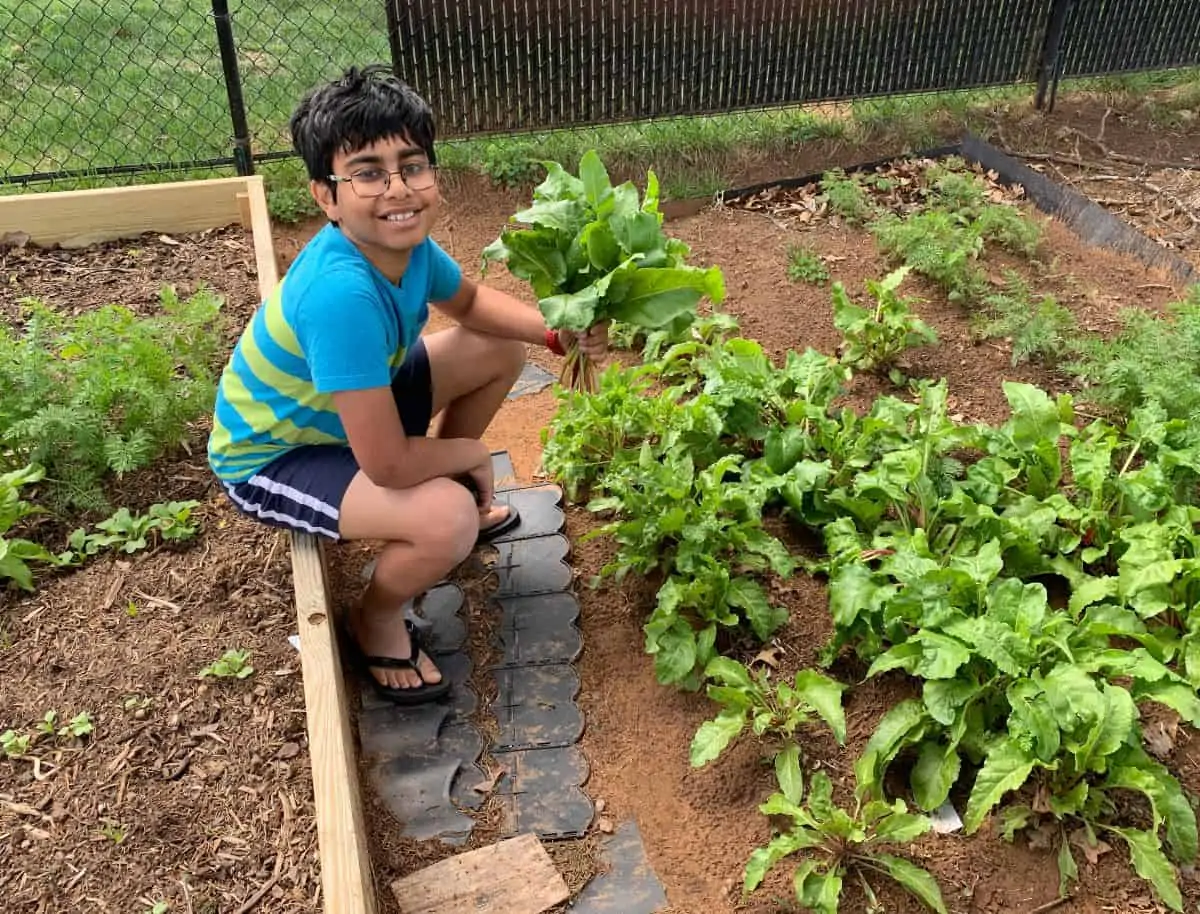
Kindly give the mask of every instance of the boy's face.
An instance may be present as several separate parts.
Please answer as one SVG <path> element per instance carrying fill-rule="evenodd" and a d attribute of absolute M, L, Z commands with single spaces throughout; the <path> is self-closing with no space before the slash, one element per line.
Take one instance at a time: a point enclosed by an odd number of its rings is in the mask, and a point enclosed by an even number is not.
<path fill-rule="evenodd" d="M 328 183 L 315 181 L 311 185 L 313 196 L 331 221 L 336 221 L 343 233 L 389 276 L 397 265 L 402 271 L 410 251 L 428 237 L 436 220 L 440 199 L 435 175 L 423 150 L 403 136 L 383 140 L 351 152 L 339 152 L 333 158 L 333 174 L 340 177 L 354 177 L 353 181 L 338 181 L 336 200 Z M 388 187 L 383 191 L 383 172 L 391 172 Z"/>

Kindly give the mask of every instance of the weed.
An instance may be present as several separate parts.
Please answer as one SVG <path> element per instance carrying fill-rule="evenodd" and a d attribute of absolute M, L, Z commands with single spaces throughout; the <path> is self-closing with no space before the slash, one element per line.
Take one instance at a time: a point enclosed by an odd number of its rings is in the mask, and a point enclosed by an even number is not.
<path fill-rule="evenodd" d="M 245 679 L 254 673 L 254 667 L 248 663 L 250 651 L 231 649 L 226 651 L 218 660 L 202 669 L 198 675 L 202 678 L 212 677 Z"/>
<path fill-rule="evenodd" d="M 123 844 L 127 837 L 127 830 L 123 824 L 107 822 L 101 826 L 100 831 L 103 837 L 117 845 Z"/>
<path fill-rule="evenodd" d="M 541 170 L 540 159 L 535 148 L 531 145 L 520 143 L 497 143 L 486 146 L 480 164 L 482 170 L 495 184 L 505 187 L 512 187 L 529 183 L 536 179 Z"/>
<path fill-rule="evenodd" d="M 934 912 L 947 913 L 936 879 L 929 872 L 905 859 L 880 850 L 880 846 L 909 842 L 931 831 L 932 823 L 926 816 L 909 813 L 902 799 L 890 804 L 874 799 L 849 811 L 833 804 L 831 779 L 823 772 L 815 773 L 807 801 L 803 799 L 797 763 L 790 776 L 779 777 L 782 792 L 774 794 L 759 808 L 763 813 L 791 821 L 789 827 L 753 853 L 745 869 L 744 891 L 754 891 L 777 862 L 802 850 L 806 851 L 793 876 L 796 898 L 805 909 L 826 914 L 836 914 L 845 878 L 852 873 L 858 876 L 869 899 L 874 897 L 865 875 L 888 876 Z"/>
<path fill-rule="evenodd" d="M 856 177 L 847 176 L 842 169 L 834 169 L 824 175 L 821 181 L 821 190 L 831 211 L 851 224 L 862 224 L 870 222 L 875 214 L 875 209 L 860 180 Z"/>
<path fill-rule="evenodd" d="M 94 730 L 94 725 L 92 719 L 86 711 L 78 714 L 69 721 L 57 731 L 59 737 L 69 737 L 80 738 L 92 734 Z"/>
<path fill-rule="evenodd" d="M 45 715 L 42 721 L 38 722 L 35 727 L 36 730 L 43 734 L 50 736 L 55 734 L 57 723 L 57 712 L 53 710 L 49 710 Z"/>
<path fill-rule="evenodd" d="M 1200 289 L 1199 285 L 1192 288 L 1184 300 L 1168 307 L 1166 320 L 1136 308 L 1124 313 L 1122 330 L 1112 339 L 1089 338 L 1076 344 L 1077 356 L 1066 368 L 1089 384 L 1088 397 L 1094 401 L 1127 413 L 1145 404 L 1158 402 L 1171 418 L 1200 419 L 1200 386 L 1195 382 L 1200 373 Z"/>
<path fill-rule="evenodd" d="M 1077 328 L 1073 314 L 1048 295 L 1035 302 L 1027 285 L 1018 273 L 1010 272 L 1007 277 L 1005 291 L 984 297 L 982 305 L 990 314 L 975 320 L 976 332 L 985 337 L 998 337 L 1010 340 L 1012 349 L 1011 363 L 1015 365 L 1035 358 L 1054 364 L 1071 347 L 1067 337 Z"/>
<path fill-rule="evenodd" d="M 191 512 L 200 505 L 194 501 L 171 502 L 152 505 L 146 514 L 134 515 L 124 506 L 107 519 L 96 524 L 97 533 L 88 533 L 81 527 L 72 532 L 68 541 L 69 550 L 59 557 L 65 563 L 75 563 L 86 557 L 93 556 L 106 549 L 115 549 L 125 553 L 132 553 L 147 548 L 153 536 L 165 541 L 180 541 L 194 536 L 198 528 L 191 521 Z M 131 615 L 137 614 L 135 606 Z"/>
<path fill-rule="evenodd" d="M 977 299 L 986 291 L 986 278 L 976 263 L 985 248 L 983 238 L 962 218 L 946 211 L 933 209 L 902 218 L 888 213 L 871 228 L 882 249 L 945 288 L 950 300 L 965 303 Z"/>
<path fill-rule="evenodd" d="M 27 734 L 19 734 L 10 729 L 0 733 L 0 748 L 6 757 L 13 758 L 24 756 L 29 750 L 31 742 L 31 736 Z"/>
<path fill-rule="evenodd" d="M 793 282 L 807 282 L 813 284 L 823 284 L 829 280 L 830 276 L 827 266 L 819 254 L 811 250 L 797 245 L 788 248 L 788 259 L 787 276 Z"/>

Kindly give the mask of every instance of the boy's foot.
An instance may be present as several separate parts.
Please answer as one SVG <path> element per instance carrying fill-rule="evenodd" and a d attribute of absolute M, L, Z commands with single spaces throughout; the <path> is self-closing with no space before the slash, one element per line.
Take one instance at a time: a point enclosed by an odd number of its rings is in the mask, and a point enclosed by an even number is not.
<path fill-rule="evenodd" d="M 417 703 L 432 700 L 449 691 L 449 685 L 422 646 L 416 630 L 403 614 L 403 609 L 384 615 L 374 613 L 367 617 L 357 608 L 351 611 L 347 624 L 348 634 L 355 649 L 357 665 L 367 669 L 381 695 L 391 700 L 403 703 Z"/>
<path fill-rule="evenodd" d="M 479 542 L 485 542 L 511 530 L 520 523 L 520 517 L 516 508 L 510 505 L 500 505 L 494 504 L 487 509 L 480 511 L 480 527 Z"/>

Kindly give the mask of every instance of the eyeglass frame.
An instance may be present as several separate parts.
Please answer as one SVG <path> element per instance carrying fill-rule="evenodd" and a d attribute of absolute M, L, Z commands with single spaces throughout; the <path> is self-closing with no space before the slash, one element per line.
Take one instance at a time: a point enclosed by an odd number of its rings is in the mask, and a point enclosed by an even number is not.
<path fill-rule="evenodd" d="M 336 184 L 349 183 L 355 195 L 361 199 L 375 199 L 384 195 L 390 190 L 392 175 L 399 175 L 402 182 L 409 191 L 418 192 L 432 189 L 437 183 L 438 166 L 431 163 L 423 163 L 411 162 L 406 164 L 399 170 L 388 170 L 378 166 L 368 166 L 348 175 L 328 175 L 327 179 Z M 364 195 L 358 191 L 354 183 L 354 178 L 370 170 L 378 170 L 384 173 L 384 185 L 382 190 L 376 194 Z M 421 169 L 421 173 L 428 171 L 433 179 L 429 185 L 417 188 L 412 187 L 404 174 L 405 171 L 414 168 Z"/>

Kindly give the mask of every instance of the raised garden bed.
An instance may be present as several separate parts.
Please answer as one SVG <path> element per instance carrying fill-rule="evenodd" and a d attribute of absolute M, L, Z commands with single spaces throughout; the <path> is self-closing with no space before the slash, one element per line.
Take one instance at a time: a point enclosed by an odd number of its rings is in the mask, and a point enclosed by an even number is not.
<path fill-rule="evenodd" d="M 14 909 L 158 911 L 373 911 L 375 906 L 345 694 L 332 630 L 321 550 L 312 538 L 277 534 L 241 519 L 219 494 L 204 459 L 208 402 L 201 398 L 176 450 L 121 477 L 66 490 L 61 479 L 31 482 L 19 495 L 56 506 L 50 516 L 30 515 L 13 531 L 57 553 L 74 525 L 93 526 L 118 506 L 136 519 L 157 503 L 196 503 L 187 516 L 197 531 L 171 539 L 151 530 L 139 546 L 125 530 L 116 545 L 101 543 L 77 570 L 32 560 L 37 588 L 31 595 L 7 587 L 0 596 L 0 730 L 12 732 L 0 775 L 0 840 L 7 863 L 0 884 Z M 104 310 L 107 328 L 162 319 L 168 298 L 214 297 L 221 305 L 217 322 L 191 317 L 192 349 L 214 375 L 263 293 L 276 283 L 277 266 L 261 178 L 238 178 L 0 199 L 1 313 L 13 337 L 32 334 L 27 298 L 36 298 L 64 325 L 57 333 L 78 335 L 74 351 L 63 347 L 63 335 L 37 358 L 87 360 L 96 338 L 85 323 Z M 116 329 L 107 335 L 108 372 L 149 384 L 150 353 L 127 345 L 133 331 Z M 80 714 L 84 726 L 55 734 L 54 729 Z M 169 349 L 175 330 L 149 337 Z M 204 366 L 192 365 L 178 377 L 200 378 Z M 134 403 L 133 391 L 115 391 L 117 403 Z M 299 630 L 302 655 L 287 638 Z"/>

